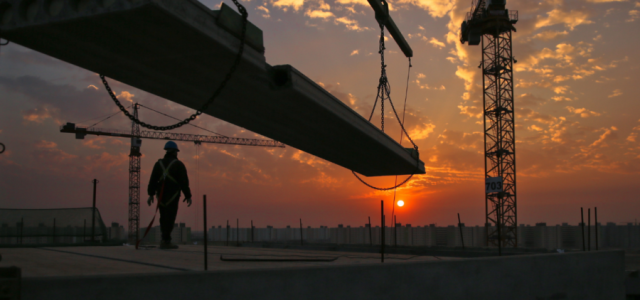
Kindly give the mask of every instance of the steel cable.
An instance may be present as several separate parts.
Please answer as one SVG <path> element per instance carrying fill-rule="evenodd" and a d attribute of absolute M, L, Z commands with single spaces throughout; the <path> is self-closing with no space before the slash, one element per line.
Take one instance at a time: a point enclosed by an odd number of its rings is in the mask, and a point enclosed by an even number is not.
<path fill-rule="evenodd" d="M 193 114 L 189 117 L 179 122 L 172 125 L 162 126 L 156 126 L 143 122 L 134 116 L 122 105 L 113 92 L 107 81 L 105 75 L 101 74 L 99 75 L 105 88 L 114 102 L 129 119 L 139 125 L 152 130 L 164 131 L 178 128 L 188 124 L 199 116 L 212 104 L 222 91 L 235 72 L 242 59 L 242 55 L 244 50 L 248 14 L 245 7 L 236 0 L 232 0 L 241 14 L 243 19 L 242 26 L 239 49 L 233 64 L 223 80 L 210 98 Z"/>
<path fill-rule="evenodd" d="M 412 66 L 411 62 L 411 58 L 409 58 L 409 65 L 407 75 L 407 79 L 405 93 L 403 112 L 402 124 L 404 124 L 405 119 L 406 105 L 408 95 L 408 91 L 410 75 L 410 71 Z M 396 198 L 396 189 L 394 189 L 394 195 L 392 213 L 392 219 L 395 220 L 394 218 L 395 214 Z M 403 135 L 404 131 L 401 131 L 400 141 L 400 145 L 402 145 Z M 397 185 L 398 174 L 397 176 L 396 174 L 394 185 Z"/>
<path fill-rule="evenodd" d="M 402 142 L 403 134 L 406 135 L 409 140 L 412 144 L 416 152 L 418 152 L 418 147 L 410 137 L 404 126 L 404 121 L 408 91 L 410 68 L 412 67 L 410 57 L 409 60 L 409 67 L 407 79 L 407 85 L 405 93 L 405 100 L 403 112 L 403 117 L 401 122 L 390 96 L 390 86 L 386 74 L 386 66 L 384 60 L 384 52 L 385 48 L 384 37 L 384 27 L 383 23 L 379 21 L 381 30 L 379 45 L 379 53 L 381 56 L 381 75 L 378 86 L 378 91 L 371 114 L 368 120 L 371 121 L 374 112 L 379 98 L 381 102 L 381 129 L 384 133 L 384 103 L 385 97 L 389 102 L 401 128 L 401 132 L 400 145 Z M 399 184 L 397 184 L 397 176 L 393 187 L 383 188 L 376 187 L 366 182 L 361 178 L 352 170 L 353 175 L 361 182 L 367 186 L 374 189 L 384 191 L 395 189 L 407 183 L 416 173 L 412 174 Z M 416 166 L 415 170 L 419 170 L 419 157 L 416 161 Z M 395 206 L 395 192 L 394 194 L 394 208 Z"/>
<path fill-rule="evenodd" d="M 161 112 L 145 106 L 141 104 L 137 104 L 141 107 L 143 107 L 157 113 L 167 117 L 171 118 L 175 120 L 180 120 L 180 119 Z M 187 125 L 203 130 L 223 137 L 229 137 L 218 133 L 199 126 L 191 124 L 187 124 Z"/>
<path fill-rule="evenodd" d="M 103 122 L 120 113 L 120 111 L 116 111 L 116 112 L 101 120 L 87 127 L 88 128 L 94 127 L 96 125 Z M 126 108 L 132 107 L 130 106 Z"/>

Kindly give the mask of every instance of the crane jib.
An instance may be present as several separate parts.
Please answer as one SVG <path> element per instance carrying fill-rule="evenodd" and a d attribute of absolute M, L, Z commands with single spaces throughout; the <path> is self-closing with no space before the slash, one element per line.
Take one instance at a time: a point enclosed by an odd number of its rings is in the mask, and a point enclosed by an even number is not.
<path fill-rule="evenodd" d="M 74 123 L 67 123 L 60 128 L 60 132 L 67 133 L 76 133 L 76 139 L 83 139 L 87 135 L 101 135 L 118 137 L 155 139 L 183 141 L 202 143 L 210 143 L 227 144 L 268 147 L 278 147 L 283 148 L 286 146 L 282 143 L 274 140 L 256 139 L 236 138 L 217 136 L 210 136 L 180 133 L 148 131 L 140 131 L 140 135 L 134 135 L 130 133 L 123 131 L 111 129 L 89 128 L 76 127 Z"/>

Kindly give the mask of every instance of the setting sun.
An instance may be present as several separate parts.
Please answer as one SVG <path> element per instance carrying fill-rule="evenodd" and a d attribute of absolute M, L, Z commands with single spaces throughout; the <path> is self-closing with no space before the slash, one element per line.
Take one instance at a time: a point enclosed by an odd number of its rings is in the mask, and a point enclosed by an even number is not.
<path fill-rule="evenodd" d="M 399 200 L 397 203 L 398 206 L 400 207 L 404 206 L 404 201 L 403 200 Z"/>

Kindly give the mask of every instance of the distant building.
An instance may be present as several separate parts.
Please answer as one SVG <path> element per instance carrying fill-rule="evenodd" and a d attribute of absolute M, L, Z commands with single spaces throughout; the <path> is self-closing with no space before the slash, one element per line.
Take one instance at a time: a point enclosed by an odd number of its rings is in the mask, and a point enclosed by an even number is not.
<path fill-rule="evenodd" d="M 358 244 L 380 244 L 382 227 L 378 226 L 350 227 L 339 223 L 338 226 L 330 228 L 326 226 L 315 228 L 276 228 L 269 226 L 265 228 L 255 228 L 253 232 L 248 228 L 230 228 L 214 227 L 210 228 L 207 234 L 210 241 L 225 242 L 228 236 L 230 242 L 271 242 L 300 243 L 300 233 L 305 243 Z M 401 226 L 396 227 L 385 227 L 385 244 L 394 246 L 396 239 L 399 246 L 432 247 L 461 247 L 464 241 L 465 247 L 487 247 L 486 227 L 482 226 L 455 226 L 439 227 L 435 224 L 414 227 L 408 224 Z M 568 249 L 581 250 L 583 246 L 582 226 L 565 224 L 549 226 L 542 221 L 534 226 L 522 224 L 518 225 L 518 248 L 557 249 Z M 606 227 L 598 223 L 598 230 L 596 235 L 596 226 L 592 224 L 590 232 L 585 225 L 584 240 L 587 248 L 590 240 L 592 249 L 595 249 L 597 239 L 598 248 L 624 248 L 635 247 L 640 248 L 640 226 L 632 224 L 618 225 L 609 222 Z"/>
<path fill-rule="evenodd" d="M 127 240 L 128 237 L 126 236 L 124 227 L 120 225 L 116 222 L 112 222 L 111 227 L 107 227 L 108 233 L 108 239 L 112 241 L 116 241 Z"/>

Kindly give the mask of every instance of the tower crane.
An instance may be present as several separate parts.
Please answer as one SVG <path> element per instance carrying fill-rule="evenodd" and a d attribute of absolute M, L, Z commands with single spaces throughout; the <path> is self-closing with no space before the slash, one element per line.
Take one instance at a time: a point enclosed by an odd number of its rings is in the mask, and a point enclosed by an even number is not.
<path fill-rule="evenodd" d="M 518 20 L 518 12 L 506 10 L 506 0 L 475 0 L 461 25 L 460 42 L 472 45 L 482 45 L 482 60 L 479 66 L 482 70 L 483 86 L 483 104 L 485 179 L 486 184 L 485 195 L 485 223 L 487 243 L 499 247 L 500 251 L 503 245 L 509 247 L 517 247 L 518 240 L 517 233 L 516 169 L 513 76 L 513 64 L 517 62 L 512 55 L 512 31 L 516 31 L 515 25 Z"/>
<path fill-rule="evenodd" d="M 264 147 L 286 147 L 283 143 L 274 140 L 254 139 L 228 137 L 224 136 L 212 136 L 167 132 L 145 131 L 141 131 L 139 125 L 133 122 L 131 131 L 108 129 L 104 129 L 92 127 L 86 128 L 78 127 L 73 123 L 67 123 L 60 128 L 60 132 L 67 133 L 75 133 L 77 139 L 83 139 L 87 135 L 107 136 L 129 138 L 131 139 L 130 157 L 129 166 L 129 189 L 128 240 L 129 244 L 135 244 L 138 238 L 140 215 L 140 178 L 141 156 L 140 150 L 142 139 L 154 139 L 163 140 L 186 141 L 193 142 L 197 145 L 204 143 L 212 143 L 234 145 L 259 146 Z M 133 104 L 134 111 L 134 116 L 138 118 L 138 109 L 141 105 L 137 103 Z"/>

